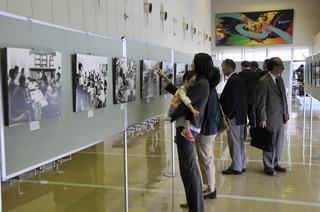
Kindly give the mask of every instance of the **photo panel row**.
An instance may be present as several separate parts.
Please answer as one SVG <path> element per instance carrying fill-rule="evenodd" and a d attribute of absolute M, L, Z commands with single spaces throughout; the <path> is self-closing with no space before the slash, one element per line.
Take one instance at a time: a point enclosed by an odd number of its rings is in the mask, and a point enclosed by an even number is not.
<path fill-rule="evenodd" d="M 6 47 L 6 73 L 4 77 L 6 81 L 4 88 L 5 122 L 5 126 L 12 126 L 29 122 L 36 121 L 61 115 L 62 75 L 61 62 L 62 64 L 62 54 L 57 51 L 39 50 Z M 106 107 L 107 103 L 108 79 L 108 57 L 79 54 L 74 54 L 73 79 L 73 112 L 82 112 Z M 154 98 L 157 94 L 158 87 L 160 95 L 165 95 L 169 93 L 165 90 L 166 84 L 161 77 L 158 85 L 158 76 L 156 67 L 160 67 L 168 77 L 172 83 L 179 87 L 183 84 L 183 74 L 191 68 L 190 64 L 152 61 L 153 60 L 140 60 L 141 74 L 140 73 L 141 86 L 141 99 Z M 137 75 L 137 61 L 126 58 L 113 58 L 113 104 L 121 104 L 127 102 L 132 102 L 136 100 Z"/>

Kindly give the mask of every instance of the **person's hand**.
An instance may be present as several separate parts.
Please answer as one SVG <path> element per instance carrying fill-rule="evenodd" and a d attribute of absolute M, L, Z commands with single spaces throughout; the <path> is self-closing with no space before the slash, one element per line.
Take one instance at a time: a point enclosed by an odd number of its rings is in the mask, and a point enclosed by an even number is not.
<path fill-rule="evenodd" d="M 195 115 L 193 116 L 197 116 L 201 113 L 199 111 L 195 110 L 194 110 L 191 112 Z"/>
<path fill-rule="evenodd" d="M 259 127 L 263 128 L 267 127 L 266 121 L 263 121 L 259 122 Z"/>
<path fill-rule="evenodd" d="M 288 114 L 286 114 L 286 122 L 290 119 L 290 115 Z"/>
<path fill-rule="evenodd" d="M 160 77 L 165 78 L 167 77 L 165 74 L 162 69 L 155 67 L 155 69 L 159 71 L 156 72 Z"/>
<path fill-rule="evenodd" d="M 156 73 L 165 80 L 166 84 L 170 84 L 172 82 L 170 80 L 163 71 L 162 69 L 155 67 L 156 70 L 158 70 Z"/>

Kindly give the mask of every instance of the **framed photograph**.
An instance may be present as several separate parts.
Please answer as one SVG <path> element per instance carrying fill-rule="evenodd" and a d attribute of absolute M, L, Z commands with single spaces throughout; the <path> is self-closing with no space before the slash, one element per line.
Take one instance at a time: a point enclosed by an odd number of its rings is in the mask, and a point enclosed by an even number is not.
<path fill-rule="evenodd" d="M 157 61 L 145 60 L 140 61 L 142 62 L 141 80 L 142 84 L 141 89 L 141 98 L 145 99 L 146 98 L 152 98 L 156 96 L 157 86 L 157 76 L 155 67 L 159 68 L 159 64 Z"/>
<path fill-rule="evenodd" d="M 180 87 L 183 85 L 183 76 L 186 70 L 186 65 L 182 63 L 176 63 L 175 66 L 175 86 L 179 88 Z"/>
<path fill-rule="evenodd" d="M 224 46 L 261 45 L 284 44 L 292 44 L 293 28 L 293 21 L 294 9 L 288 10 L 273 10 L 269 11 L 247 12 L 216 14 L 216 46 Z"/>
<path fill-rule="evenodd" d="M 173 84 L 174 84 L 174 72 L 173 63 L 171 62 L 162 62 L 161 64 L 161 68 L 166 75 Z M 164 89 L 167 85 L 163 78 L 160 77 L 160 95 L 164 95 L 170 93 Z"/>
<path fill-rule="evenodd" d="M 90 55 L 76 54 L 76 67 L 74 73 L 74 94 L 75 98 L 74 105 L 74 111 L 77 112 L 86 111 L 106 107 L 107 101 L 107 86 L 108 64 L 108 58 L 106 57 L 94 56 Z"/>
<path fill-rule="evenodd" d="M 137 64 L 135 60 L 133 60 L 125 58 L 115 58 L 114 61 L 113 83 L 114 91 L 114 104 L 119 104 L 127 102 L 131 102 L 136 100 L 136 84 L 137 68 Z"/>
<path fill-rule="evenodd" d="M 192 64 L 186 64 L 186 71 L 192 71 Z"/>
<path fill-rule="evenodd" d="M 57 116 L 61 114 L 61 89 L 62 81 L 61 58 L 61 53 L 56 51 L 52 51 L 12 48 L 6 48 L 7 75 L 7 85 L 5 88 L 5 108 L 7 116 L 5 117 L 7 126 L 11 126 L 33 121 L 38 121 L 43 119 Z"/>

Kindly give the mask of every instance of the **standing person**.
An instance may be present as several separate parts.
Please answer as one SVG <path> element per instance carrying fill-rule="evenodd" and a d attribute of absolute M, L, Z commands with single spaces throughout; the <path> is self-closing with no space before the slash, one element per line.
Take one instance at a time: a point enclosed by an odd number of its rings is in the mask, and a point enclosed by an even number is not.
<path fill-rule="evenodd" d="M 220 81 L 220 72 L 218 68 L 214 66 L 213 71 L 213 76 L 209 79 L 209 83 L 210 89 L 208 101 L 206 105 L 204 119 L 202 125 L 201 132 L 195 137 L 197 154 L 200 168 L 202 176 L 203 184 L 207 185 L 207 188 L 203 191 L 204 199 L 215 199 L 217 195 L 217 191 L 215 187 L 216 182 L 215 177 L 215 169 L 213 148 L 213 144 L 218 132 L 219 125 L 221 113 L 218 96 L 216 88 Z"/>
<path fill-rule="evenodd" d="M 287 169 L 281 166 L 279 162 L 281 158 L 282 153 L 282 149 L 284 137 L 284 125 L 289 119 L 288 107 L 283 79 L 280 75 L 283 72 L 284 68 L 282 60 L 278 57 L 272 57 L 268 62 L 268 73 L 261 78 L 260 79 L 257 84 L 257 120 L 261 128 L 266 128 L 273 132 L 273 151 L 269 152 L 263 151 L 264 172 L 268 175 L 273 176 L 277 176 L 275 171 L 280 172 L 287 173 Z"/>
<path fill-rule="evenodd" d="M 252 71 L 250 67 L 250 63 L 248 61 L 244 61 L 241 63 L 242 71 L 238 73 L 240 77 L 242 77 L 243 80 L 245 84 L 246 89 L 247 105 L 247 113 L 249 121 L 250 127 L 250 136 L 251 134 L 251 130 L 256 127 L 256 84 L 259 79 L 259 75 Z M 245 139 L 246 137 L 247 131 L 245 128 Z"/>
<path fill-rule="evenodd" d="M 267 72 L 268 74 L 268 70 L 267 66 L 269 59 L 265 59 L 263 65 L 263 70 L 264 71 L 260 72 L 260 78 L 266 74 Z"/>
<path fill-rule="evenodd" d="M 187 112 L 184 125 L 184 128 L 181 134 L 184 137 L 189 140 L 193 141 L 194 139 L 190 129 L 190 121 L 192 117 L 192 115 L 197 116 L 199 113 L 199 111 L 195 110 L 191 103 L 192 103 L 190 99 L 188 98 L 187 93 L 188 91 L 196 82 L 197 77 L 195 72 L 193 71 L 187 71 L 183 76 L 183 84 L 175 93 L 171 101 L 170 107 L 167 114 L 170 118 L 174 113 L 179 104 L 182 102 L 190 109 L 191 113 Z M 162 69 L 160 69 L 156 67 L 154 68 L 159 71 Z"/>
<path fill-rule="evenodd" d="M 262 71 L 259 67 L 258 63 L 256 62 L 258 61 L 251 61 L 250 63 L 250 67 L 253 72 L 259 74 L 259 76 Z"/>
<path fill-rule="evenodd" d="M 204 212 L 204 200 L 202 188 L 202 184 L 199 171 L 196 160 L 194 156 L 194 151 L 193 142 L 183 137 L 181 133 L 184 127 L 185 113 L 188 108 L 185 104 L 180 104 L 171 118 L 171 122 L 176 120 L 176 140 L 180 172 L 186 195 L 187 204 L 181 204 L 180 206 L 185 209 L 189 209 L 189 212 Z M 205 53 L 197 53 L 194 57 L 192 64 L 192 68 L 196 73 L 198 77 L 198 80 L 195 85 L 191 88 L 187 94 L 191 101 L 194 108 L 200 112 L 198 116 L 193 116 L 191 120 L 191 130 L 194 137 L 195 135 L 201 131 L 202 124 L 204 117 L 204 112 L 209 94 L 209 79 L 212 75 L 213 63 L 211 56 Z M 166 86 L 166 90 L 173 94 L 175 93 L 177 89 L 163 73 L 163 76 L 168 86 Z M 158 73 L 161 77 L 163 72 Z"/>
<path fill-rule="evenodd" d="M 240 175 L 246 171 L 246 151 L 244 141 L 245 137 L 245 130 L 247 119 L 246 87 L 243 80 L 235 71 L 236 66 L 234 61 L 230 59 L 227 59 L 222 62 L 222 70 L 224 74 L 228 77 L 227 82 L 224 88 L 220 97 L 220 103 L 222 107 L 224 114 L 228 117 L 230 125 L 229 129 L 227 132 L 229 149 L 232 162 L 230 167 L 226 170 L 222 171 L 222 174 L 231 175 Z"/>

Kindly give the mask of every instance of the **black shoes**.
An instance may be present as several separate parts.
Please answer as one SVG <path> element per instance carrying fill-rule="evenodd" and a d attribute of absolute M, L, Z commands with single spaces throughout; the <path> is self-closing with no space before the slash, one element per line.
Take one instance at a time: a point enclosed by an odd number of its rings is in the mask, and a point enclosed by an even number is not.
<path fill-rule="evenodd" d="M 184 204 L 180 204 L 180 208 L 184 209 L 185 210 L 189 210 L 188 204 L 186 203 Z"/>
<path fill-rule="evenodd" d="M 270 176 L 276 176 L 276 174 L 273 168 L 269 167 L 267 167 L 264 169 L 264 173 Z"/>
<path fill-rule="evenodd" d="M 217 194 L 217 190 L 215 189 L 213 192 L 206 195 L 204 195 L 204 199 L 216 199 Z"/>
<path fill-rule="evenodd" d="M 288 173 L 287 169 L 281 166 L 282 165 L 278 165 L 274 167 L 274 170 L 278 172 L 287 173 Z"/>
<path fill-rule="evenodd" d="M 229 175 L 241 175 L 242 173 L 242 171 L 238 171 L 234 170 L 229 167 L 227 170 L 222 171 L 222 174 Z M 243 172 L 247 171 L 243 169 L 244 171 Z"/>

